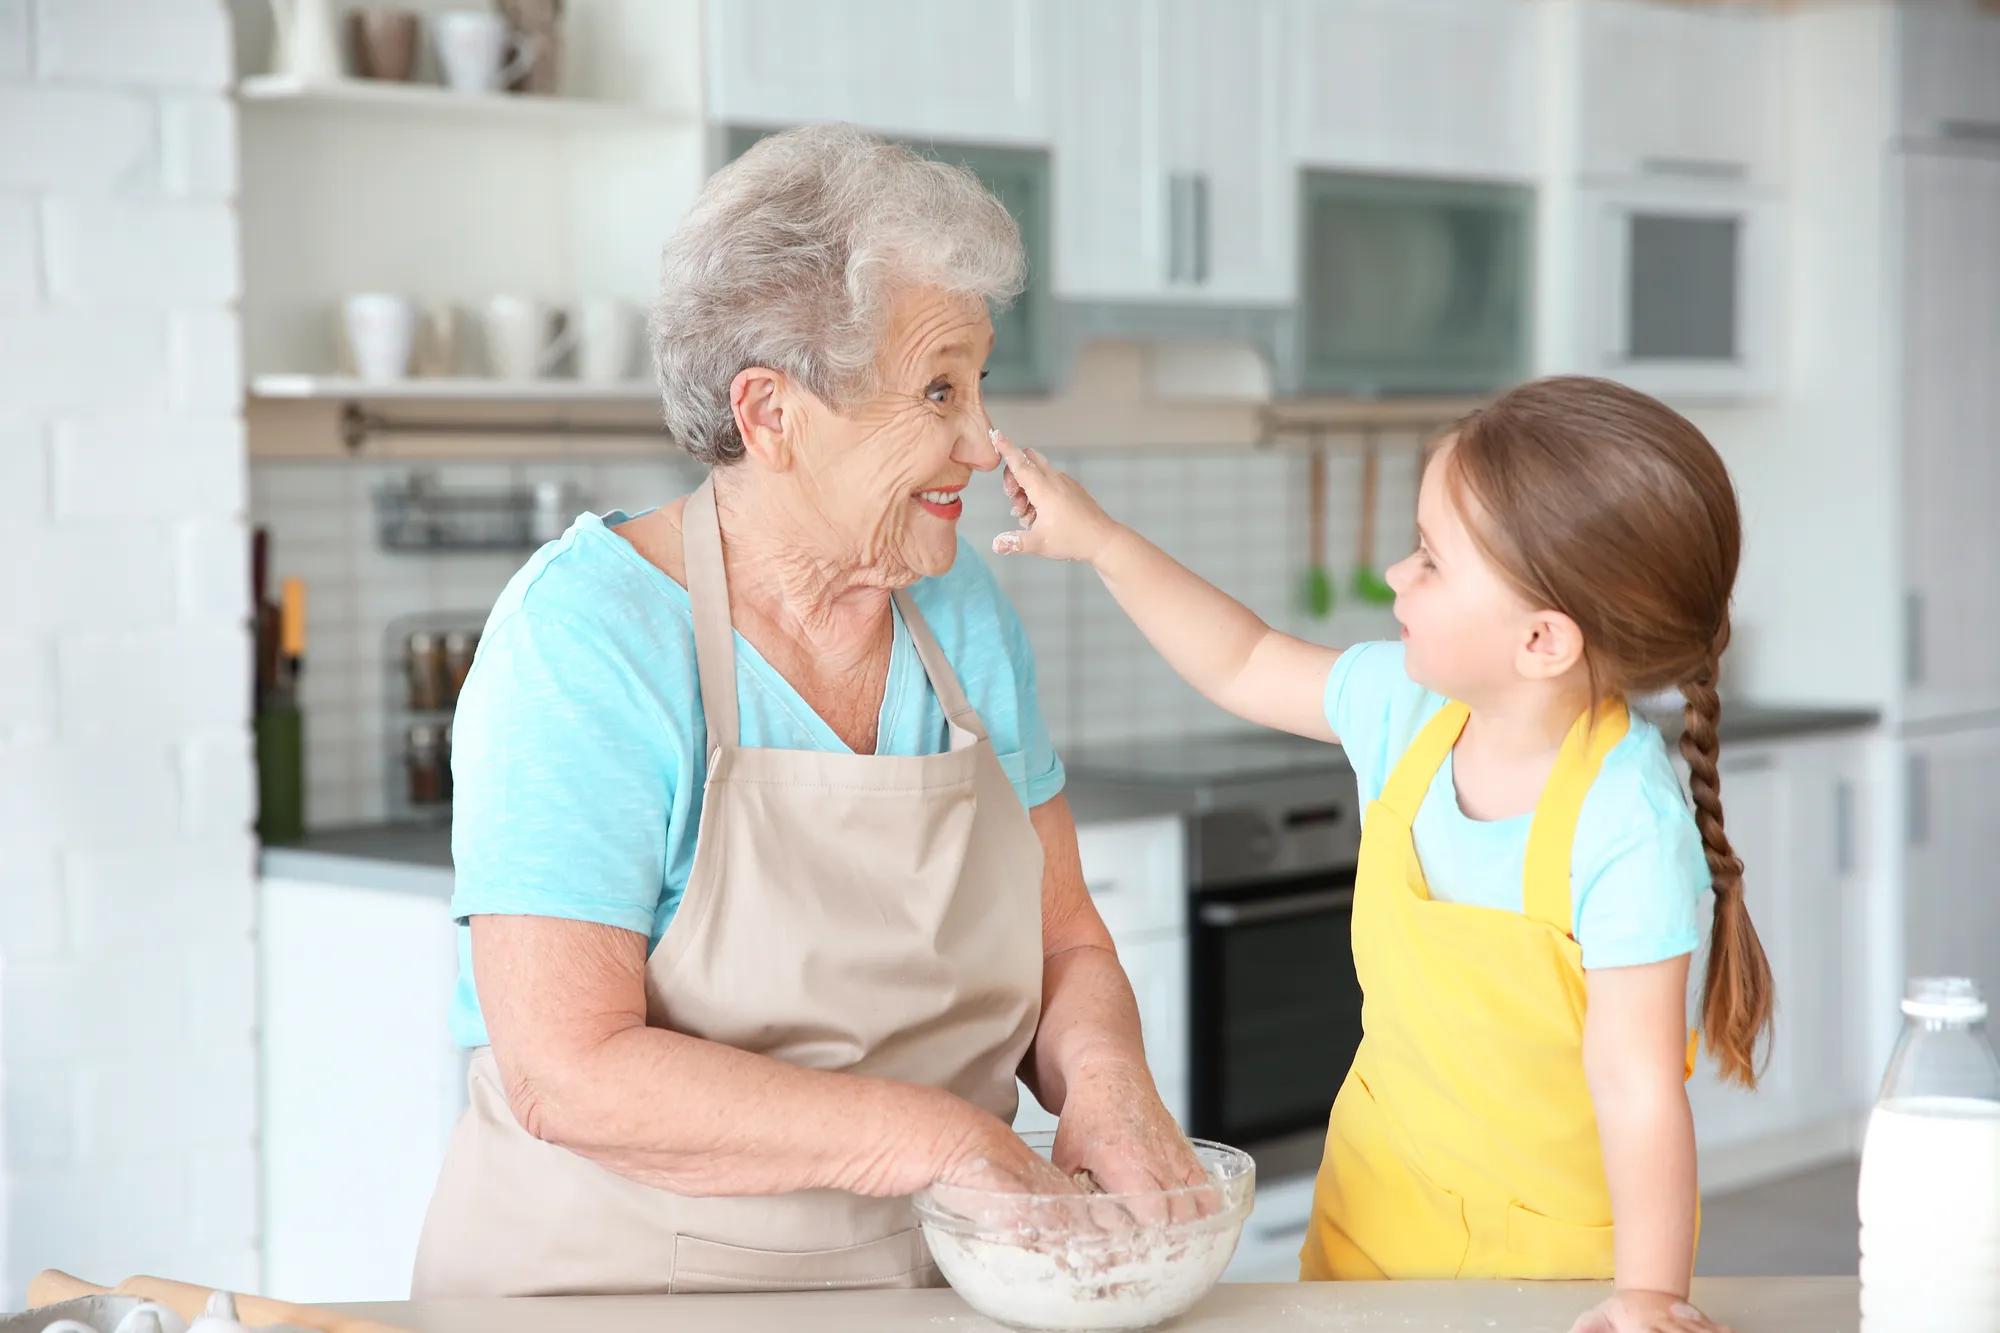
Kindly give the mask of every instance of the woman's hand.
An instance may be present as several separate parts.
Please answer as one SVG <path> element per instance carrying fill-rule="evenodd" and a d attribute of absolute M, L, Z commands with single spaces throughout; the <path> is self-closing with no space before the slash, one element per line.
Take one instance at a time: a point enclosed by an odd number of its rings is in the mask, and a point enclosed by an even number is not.
<path fill-rule="evenodd" d="M 1729 1329 L 1710 1320 L 1684 1298 L 1667 1293 L 1636 1290 L 1619 1290 L 1609 1299 L 1580 1317 L 1570 1333 L 1732 1333 Z"/>
<path fill-rule="evenodd" d="M 1024 528 L 997 535 L 992 545 L 996 554 L 1029 553 L 1062 560 L 1092 562 L 1120 530 L 1078 481 L 1051 467 L 1038 451 L 1019 449 L 995 429 L 991 437 L 1007 468 L 1002 483 L 1012 502 L 1013 512 Z"/>
<path fill-rule="evenodd" d="M 1140 1193 L 1208 1184 L 1208 1178 L 1186 1138 L 1162 1104 L 1150 1076 L 1143 1068 L 1125 1065 L 1096 1065 L 1069 1083 L 1054 1148 L 1054 1163 L 1065 1172 L 1088 1171 L 1104 1192 L 1114 1194 Z M 1198 1193 L 1173 1199 L 1158 1218 L 1139 1218 L 1143 1221 L 1185 1220 L 1214 1210 L 1217 1200 Z"/>

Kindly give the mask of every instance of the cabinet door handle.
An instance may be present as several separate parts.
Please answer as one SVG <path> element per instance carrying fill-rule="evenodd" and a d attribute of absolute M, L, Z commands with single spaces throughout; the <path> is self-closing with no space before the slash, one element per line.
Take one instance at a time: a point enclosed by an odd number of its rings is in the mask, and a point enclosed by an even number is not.
<path fill-rule="evenodd" d="M 1119 881 L 1111 879 L 1093 880 L 1087 879 L 1085 885 L 1087 892 L 1093 899 L 1110 895 L 1118 886 Z"/>
<path fill-rule="evenodd" d="M 1194 173 L 1189 177 L 1193 281 L 1198 285 L 1205 285 L 1210 275 L 1210 188 L 1206 173 Z"/>
<path fill-rule="evenodd" d="M 1930 779 L 1928 758 L 1920 753 L 1913 753 L 1908 756 L 1906 802 L 1907 843 L 1911 846 L 1923 846 L 1928 842 L 1930 834 Z"/>
<path fill-rule="evenodd" d="M 1166 177 L 1166 279 L 1169 284 L 1178 283 L 1181 277 L 1181 225 L 1182 221 L 1181 196 L 1181 177 L 1176 173 L 1169 173 Z"/>
<path fill-rule="evenodd" d="M 1835 807 L 1836 867 L 1839 874 L 1843 877 L 1853 872 L 1856 860 L 1853 839 L 1853 784 L 1844 779 L 1837 782 L 1834 789 Z"/>
<path fill-rule="evenodd" d="M 1718 765 L 1719 772 L 1724 775 L 1769 771 L 1774 765 L 1775 761 L 1773 757 L 1767 754 L 1731 759 L 1724 759 Z"/>
<path fill-rule="evenodd" d="M 1984 143 L 2000 143 L 2000 121 L 1993 121 L 1958 119 L 1947 119 L 1940 122 L 1939 130 L 1943 138 Z"/>
<path fill-rule="evenodd" d="M 1913 686 L 1922 684 L 1925 666 L 1923 647 L 1924 609 L 1924 595 L 1913 589 L 1906 591 L 1904 612 L 1905 654 L 1905 683 Z"/>
<path fill-rule="evenodd" d="M 1650 175 L 1664 175 L 1719 180 L 1742 180 L 1749 175 L 1748 167 L 1745 163 L 1714 159 L 1670 157 L 1646 157 L 1641 159 L 1640 166 L 1642 173 Z"/>

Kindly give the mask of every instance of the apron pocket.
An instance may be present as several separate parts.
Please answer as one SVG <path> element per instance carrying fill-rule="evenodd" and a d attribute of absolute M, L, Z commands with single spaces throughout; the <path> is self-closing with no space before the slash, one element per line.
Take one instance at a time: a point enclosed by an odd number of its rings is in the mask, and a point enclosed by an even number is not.
<path fill-rule="evenodd" d="M 1513 1202 L 1507 1214 L 1507 1243 L 1512 1277 L 1533 1280 L 1608 1280 L 1615 1271 L 1614 1226 L 1587 1226 L 1557 1220 Z"/>
<path fill-rule="evenodd" d="M 790 1251 L 755 1249 L 679 1233 L 675 1238 L 669 1290 L 675 1294 L 768 1291 L 925 1287 L 943 1284 L 918 1229 L 912 1228 L 861 1244 L 832 1250 Z"/>

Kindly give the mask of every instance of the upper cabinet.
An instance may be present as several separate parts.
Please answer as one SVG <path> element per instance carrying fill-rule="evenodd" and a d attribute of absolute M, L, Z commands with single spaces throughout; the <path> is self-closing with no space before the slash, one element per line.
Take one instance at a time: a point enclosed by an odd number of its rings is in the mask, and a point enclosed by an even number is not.
<path fill-rule="evenodd" d="M 838 119 L 904 138 L 933 137 L 1005 144 L 1041 144 L 1048 140 L 1048 87 L 1043 68 L 1043 0 L 982 0 L 978 3 L 921 3 L 913 0 L 730 0 L 708 6 L 709 118 L 724 123 L 774 125 Z"/>
<path fill-rule="evenodd" d="M 1574 11 L 1552 15 L 1552 22 L 1574 21 L 1576 31 L 1555 45 L 1574 54 L 1575 126 L 1579 173 L 1591 177 L 1646 177 L 1771 184 L 1781 179 L 1783 167 L 1783 74 L 1778 19 L 1768 11 L 1746 5 L 1668 3 L 1663 0 L 1570 0 Z"/>
<path fill-rule="evenodd" d="M 1535 0 L 1286 0 L 1291 149 L 1298 161 L 1314 166 L 1478 178 L 1526 179 L 1536 171 L 1541 80 L 1537 65 L 1539 28 Z"/>
<path fill-rule="evenodd" d="M 1982 0 L 1924 0 L 1899 7 L 1901 107 L 1905 133 L 1916 139 L 1962 139 L 2000 146 L 2000 9 Z"/>
<path fill-rule="evenodd" d="M 1106 0 L 1050 7 L 1047 38 L 1056 149 L 1056 287 L 1068 299 L 1276 305 L 1292 300 L 1295 250 L 1290 163 L 1283 147 L 1280 66 L 1283 57 L 1285 6 L 1278 0 Z"/>

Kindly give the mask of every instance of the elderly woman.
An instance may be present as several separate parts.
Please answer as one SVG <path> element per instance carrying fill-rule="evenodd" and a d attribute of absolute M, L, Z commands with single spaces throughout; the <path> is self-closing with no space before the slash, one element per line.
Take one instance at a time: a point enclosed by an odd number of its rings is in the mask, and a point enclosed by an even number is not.
<path fill-rule="evenodd" d="M 820 127 L 770 137 L 712 179 L 669 244 L 651 336 L 671 435 L 712 471 L 695 493 L 637 516 L 585 514 L 519 571 L 494 608 L 457 716 L 454 914 L 465 924 L 453 1030 L 472 1054 L 469 1095 L 426 1221 L 413 1286 L 417 1296 L 896 1286 L 938 1282 L 905 1197 L 938 1181 L 1005 1190 L 1064 1191 L 1080 1167 L 1114 1191 L 1198 1182 L 1200 1171 L 1147 1074 L 1133 995 L 1083 883 L 1062 773 L 1036 705 L 1034 665 L 1015 614 L 957 529 L 963 488 L 998 465 L 979 385 L 994 336 L 988 306 L 1017 294 L 1025 265 L 1013 220 L 971 175 L 845 129 Z M 1017 1072 L 1061 1118 L 1053 1168 L 1011 1134 Z"/>

